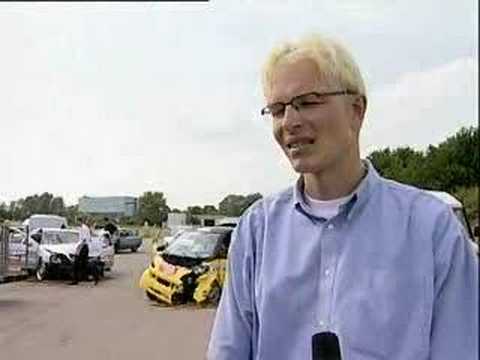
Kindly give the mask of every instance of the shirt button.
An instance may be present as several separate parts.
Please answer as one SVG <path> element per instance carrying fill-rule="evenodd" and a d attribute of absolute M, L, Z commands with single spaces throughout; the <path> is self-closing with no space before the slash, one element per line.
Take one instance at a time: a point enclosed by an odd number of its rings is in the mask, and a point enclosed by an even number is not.
<path fill-rule="evenodd" d="M 324 275 L 328 277 L 330 275 L 330 271 L 328 268 L 327 270 L 325 270 L 324 274 L 326 274 Z"/>
<path fill-rule="evenodd" d="M 319 324 L 319 325 L 323 327 L 325 324 L 325 322 L 324 321 L 320 321 Z"/>
<path fill-rule="evenodd" d="M 334 229 L 334 225 L 333 224 L 329 224 L 327 227 L 327 229 L 331 230 Z"/>

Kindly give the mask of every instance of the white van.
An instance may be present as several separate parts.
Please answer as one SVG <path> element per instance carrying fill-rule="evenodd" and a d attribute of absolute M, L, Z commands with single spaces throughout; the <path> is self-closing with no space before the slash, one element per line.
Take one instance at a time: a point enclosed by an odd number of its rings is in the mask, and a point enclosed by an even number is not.
<path fill-rule="evenodd" d="M 56 215 L 48 214 L 34 214 L 24 221 L 22 225 L 25 226 L 29 226 L 29 231 L 31 232 L 36 229 L 41 228 L 67 228 L 67 221 L 64 217 Z"/>

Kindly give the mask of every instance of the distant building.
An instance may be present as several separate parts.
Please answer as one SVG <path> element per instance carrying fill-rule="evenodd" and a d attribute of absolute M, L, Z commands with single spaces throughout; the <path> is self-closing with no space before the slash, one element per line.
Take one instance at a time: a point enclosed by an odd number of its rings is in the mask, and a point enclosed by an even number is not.
<path fill-rule="evenodd" d="M 178 226 L 182 226 L 186 225 L 187 221 L 185 213 L 170 213 L 172 212 L 168 213 L 167 223 L 166 227 L 173 228 Z"/>
<path fill-rule="evenodd" d="M 129 196 L 92 197 L 84 196 L 79 199 L 79 212 L 92 215 L 100 215 L 113 218 L 130 217 L 136 215 L 139 207 L 138 202 L 138 198 Z"/>

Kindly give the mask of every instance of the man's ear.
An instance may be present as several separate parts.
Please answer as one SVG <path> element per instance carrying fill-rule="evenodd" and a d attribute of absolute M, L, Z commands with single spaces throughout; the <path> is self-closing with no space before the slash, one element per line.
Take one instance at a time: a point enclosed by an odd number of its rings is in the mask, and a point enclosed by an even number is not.
<path fill-rule="evenodd" d="M 367 105 L 367 100 L 365 96 L 363 95 L 353 95 L 351 103 L 353 108 L 354 116 L 354 121 L 355 121 L 354 125 L 357 131 L 359 131 L 362 125 L 365 116 Z"/>

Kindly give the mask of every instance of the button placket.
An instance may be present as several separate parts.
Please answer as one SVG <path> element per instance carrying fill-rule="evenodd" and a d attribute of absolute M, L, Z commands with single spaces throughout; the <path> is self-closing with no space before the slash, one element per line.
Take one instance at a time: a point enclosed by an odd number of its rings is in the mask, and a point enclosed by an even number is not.
<path fill-rule="evenodd" d="M 319 290 L 319 299 L 321 299 L 319 305 L 319 320 L 318 325 L 323 329 L 328 329 L 328 319 L 330 318 L 331 306 L 331 299 L 333 295 L 333 280 L 332 271 L 336 256 L 335 236 L 333 230 L 335 225 L 331 224 L 326 225 L 324 229 L 322 243 L 321 249 L 322 249 L 321 255 L 320 270 L 321 275 L 319 279 L 320 283 Z"/>

